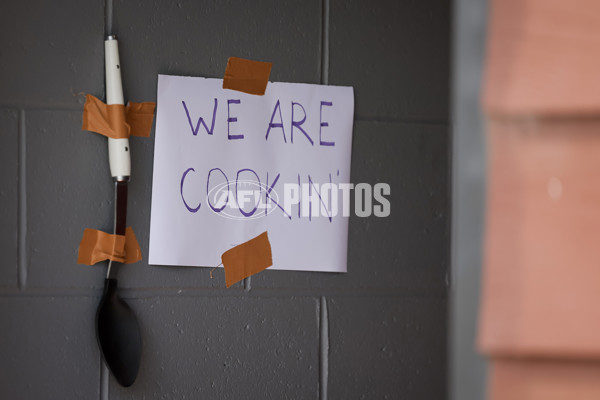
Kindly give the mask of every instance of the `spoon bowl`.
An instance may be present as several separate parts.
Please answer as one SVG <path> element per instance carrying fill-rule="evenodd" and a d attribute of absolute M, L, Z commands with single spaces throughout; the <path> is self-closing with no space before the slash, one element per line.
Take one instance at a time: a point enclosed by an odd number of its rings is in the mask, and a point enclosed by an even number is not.
<path fill-rule="evenodd" d="M 134 383 L 139 370 L 142 346 L 140 327 L 135 315 L 129 306 L 117 293 L 117 279 L 105 278 L 104 292 L 96 313 L 96 334 L 101 351 L 106 364 L 120 385 L 128 387 Z"/>

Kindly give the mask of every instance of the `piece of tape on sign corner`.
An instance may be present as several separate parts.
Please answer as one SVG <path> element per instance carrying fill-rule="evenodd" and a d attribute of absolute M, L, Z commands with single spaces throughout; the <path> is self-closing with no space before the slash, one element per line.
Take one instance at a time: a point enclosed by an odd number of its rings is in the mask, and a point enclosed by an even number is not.
<path fill-rule="evenodd" d="M 264 232 L 258 236 L 231 249 L 222 254 L 222 262 L 225 270 L 226 284 L 227 288 L 247 277 L 264 270 L 272 265 L 272 257 L 271 248 L 267 232 Z"/>
<path fill-rule="evenodd" d="M 272 63 L 268 62 L 254 61 L 236 57 L 230 57 L 227 64 L 222 87 L 225 89 L 230 89 L 254 95 L 264 95 L 267 87 L 272 66 Z"/>
<path fill-rule="evenodd" d="M 126 264 L 134 263 L 141 260 L 142 256 L 140 248 L 132 228 L 127 226 L 125 235 L 120 235 L 110 234 L 97 230 L 86 228 L 80 243 L 77 262 L 80 264 L 93 265 L 101 261 L 110 260 Z"/>
<path fill-rule="evenodd" d="M 107 105 L 93 95 L 87 94 L 85 106 L 84 104 L 82 129 L 98 133 L 113 139 L 127 138 L 132 136 L 148 137 L 151 131 L 156 103 L 152 102 L 136 103 L 131 102 L 126 106 L 118 104 Z"/>

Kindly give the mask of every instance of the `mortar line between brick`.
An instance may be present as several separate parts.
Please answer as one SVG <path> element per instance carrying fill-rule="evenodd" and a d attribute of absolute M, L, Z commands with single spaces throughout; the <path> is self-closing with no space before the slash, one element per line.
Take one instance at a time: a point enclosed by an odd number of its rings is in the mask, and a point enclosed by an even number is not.
<path fill-rule="evenodd" d="M 64 112 L 76 111 L 81 112 L 83 108 L 82 104 L 55 103 L 49 104 L 40 103 L 32 102 L 25 102 L 23 103 L 0 103 L 0 108 L 11 109 L 25 109 L 29 111 L 36 111 L 40 110 L 45 111 L 66 111 Z"/>
<path fill-rule="evenodd" d="M 109 373 L 108 369 L 103 360 L 102 355 L 100 355 L 100 379 L 99 396 L 100 400 L 109 400 Z M 104 31 L 104 36 L 105 38 L 108 34 L 112 34 L 113 24 L 113 0 L 105 0 Z M 103 81 L 104 84 L 104 78 Z M 105 92 L 105 86 L 104 89 Z"/>
<path fill-rule="evenodd" d="M 26 288 L 27 276 L 27 245 L 26 241 L 27 237 L 27 204 L 26 181 L 26 138 L 25 115 L 25 109 L 19 111 L 18 135 L 19 133 L 19 146 L 18 163 L 19 167 L 18 178 L 18 251 L 17 257 L 18 261 L 18 270 L 17 272 L 19 289 L 22 290 Z"/>
<path fill-rule="evenodd" d="M 103 361 L 102 356 L 100 356 L 100 400 L 109 400 L 109 373 L 108 369 Z"/>
<path fill-rule="evenodd" d="M 319 325 L 320 329 L 320 341 L 319 345 L 320 349 L 320 361 L 319 392 L 319 396 L 320 400 L 327 400 L 328 372 L 329 339 L 328 315 L 327 300 L 325 296 L 321 296 L 320 301 L 320 321 Z"/>
<path fill-rule="evenodd" d="M 321 33 L 321 84 L 327 85 L 329 81 L 329 15 L 330 5 L 329 0 L 322 0 L 322 10 Z"/>

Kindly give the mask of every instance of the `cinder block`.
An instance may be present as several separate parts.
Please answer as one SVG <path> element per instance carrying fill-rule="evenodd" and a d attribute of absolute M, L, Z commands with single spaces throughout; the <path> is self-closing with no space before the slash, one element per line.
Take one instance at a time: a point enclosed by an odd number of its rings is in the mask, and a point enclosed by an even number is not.
<path fill-rule="evenodd" d="M 93 297 L 36 297 L 32 298 L 2 297 L 0 301 L 0 316 L 3 322 L 0 340 L 0 392 L 3 399 L 99 399 L 99 377 L 100 355 L 95 338 L 94 321 L 95 312 L 98 299 Z"/>
<path fill-rule="evenodd" d="M 330 299 L 328 304 L 330 341 L 328 397 L 334 399 L 382 399 L 397 399 L 426 400 L 446 398 L 447 389 L 446 344 L 447 338 L 446 317 L 446 298 L 436 298 L 382 297 L 376 298 L 358 297 Z"/>
<path fill-rule="evenodd" d="M 110 396 L 111 400 L 148 398 L 163 399 L 197 398 L 218 399 L 281 399 L 288 398 L 303 399 L 316 398 L 318 394 L 318 301 L 310 298 L 299 298 L 170 297 L 128 300 L 138 316 L 142 327 L 143 347 L 141 367 L 137 380 L 131 388 L 123 389 L 110 377 Z"/>
<path fill-rule="evenodd" d="M 397 288 L 409 292 L 445 293 L 446 288 L 446 273 L 449 267 L 449 198 L 450 194 L 448 149 L 449 141 L 447 128 L 442 126 L 389 123 L 357 122 L 354 129 L 351 179 L 354 184 L 364 182 L 372 184 L 381 182 L 390 184 L 391 194 L 387 196 L 391 204 L 391 215 L 387 217 L 357 217 L 353 215 L 350 220 L 348 240 L 348 270 L 346 274 L 280 271 L 265 271 L 252 277 L 252 287 L 285 288 L 340 289 Z"/>
<path fill-rule="evenodd" d="M 32 111 L 26 113 L 27 156 L 28 266 L 27 287 L 79 287 L 102 286 L 106 264 L 91 266 L 77 265 L 77 251 L 85 227 L 111 231 L 113 224 L 114 190 L 108 166 L 106 137 L 81 130 L 81 112 L 57 111 Z"/>
<path fill-rule="evenodd" d="M 2 164 L 0 171 L 0 222 L 0 252 L 3 258 L 0 268 L 0 286 L 17 286 L 17 257 L 18 213 L 19 207 L 18 203 L 19 151 L 18 113 L 16 110 L 0 109 L 0 157 Z"/>
<path fill-rule="evenodd" d="M 49 2 L 41 0 L 23 2 L 5 2 L 0 13 L 0 46 L 2 50 L 2 60 L 0 70 L 3 77 L 0 81 L 0 104 L 30 106 L 75 107 L 85 101 L 80 92 L 90 92 L 102 96 L 104 84 L 104 1 L 98 0 L 83 2 L 75 0 L 62 0 Z"/>
<path fill-rule="evenodd" d="M 277 0 L 265 0 L 260 2 L 226 1 L 211 3 L 184 0 L 176 2 L 156 2 L 150 7 L 145 3 L 126 1 L 114 1 L 114 30 L 120 39 L 121 58 L 125 96 L 133 101 L 150 101 L 156 98 L 157 74 L 164 74 L 223 78 L 228 57 L 233 56 L 273 62 L 270 80 L 276 81 L 318 83 L 320 79 L 320 52 L 321 2 L 317 0 L 286 3 L 285 8 Z"/>
<path fill-rule="evenodd" d="M 356 115 L 360 118 L 399 119 L 422 119 L 449 120 L 450 36 L 450 3 L 431 0 L 415 2 L 397 1 L 368 2 L 356 0 L 342 2 L 330 1 L 330 42 L 329 83 L 335 85 L 350 85 L 355 87 Z"/>

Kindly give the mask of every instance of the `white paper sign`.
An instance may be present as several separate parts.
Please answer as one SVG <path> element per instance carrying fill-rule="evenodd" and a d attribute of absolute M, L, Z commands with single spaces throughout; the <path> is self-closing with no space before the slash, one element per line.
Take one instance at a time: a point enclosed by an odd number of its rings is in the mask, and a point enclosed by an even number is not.
<path fill-rule="evenodd" d="M 223 252 L 268 230 L 274 263 L 271 269 L 338 272 L 346 272 L 348 227 L 347 207 L 339 189 L 350 182 L 351 151 L 354 105 L 353 88 L 291 83 L 269 83 L 265 95 L 258 96 L 221 88 L 223 80 L 159 75 L 154 167 L 153 178 L 149 263 L 156 265 L 217 266 Z"/>

